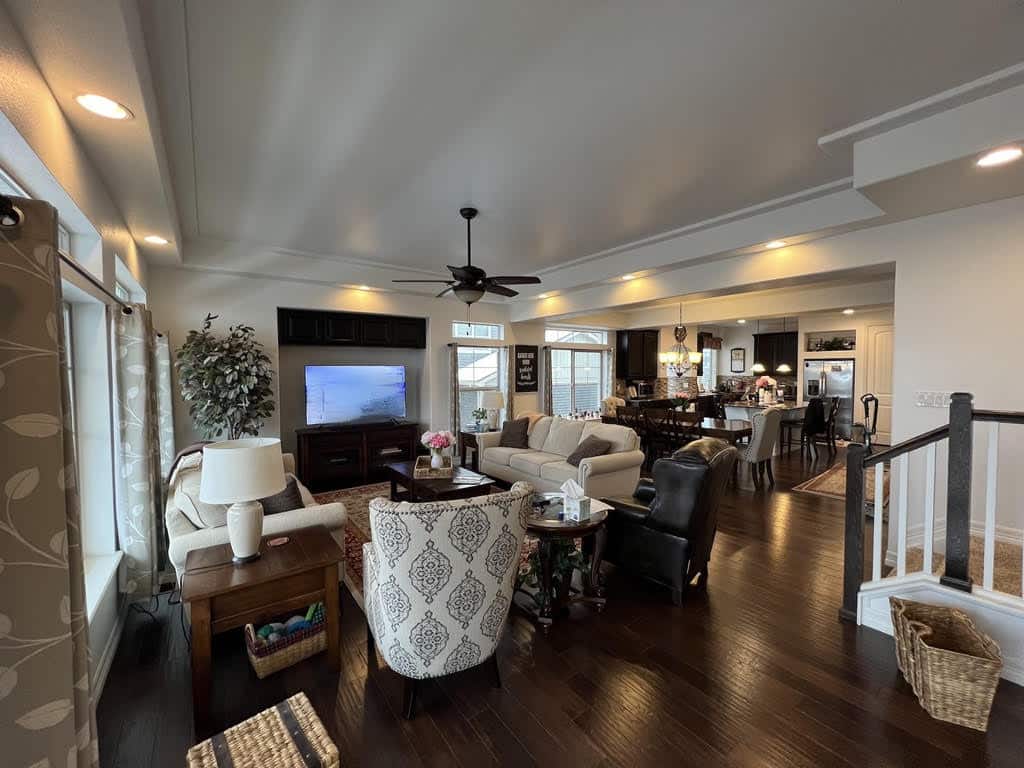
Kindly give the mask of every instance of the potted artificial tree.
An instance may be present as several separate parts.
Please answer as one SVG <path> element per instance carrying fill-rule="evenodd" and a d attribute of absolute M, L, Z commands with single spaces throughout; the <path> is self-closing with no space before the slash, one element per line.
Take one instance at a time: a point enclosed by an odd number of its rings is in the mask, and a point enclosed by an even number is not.
<path fill-rule="evenodd" d="M 189 411 L 195 426 L 208 440 L 226 434 L 227 439 L 238 439 L 247 435 L 257 436 L 265 421 L 273 412 L 275 407 L 271 387 L 273 369 L 261 343 L 256 340 L 253 327 L 243 325 L 231 326 L 223 338 L 210 331 L 217 315 L 207 314 L 201 330 L 190 330 L 182 347 L 177 351 L 175 363 L 182 397 L 189 405 Z"/>

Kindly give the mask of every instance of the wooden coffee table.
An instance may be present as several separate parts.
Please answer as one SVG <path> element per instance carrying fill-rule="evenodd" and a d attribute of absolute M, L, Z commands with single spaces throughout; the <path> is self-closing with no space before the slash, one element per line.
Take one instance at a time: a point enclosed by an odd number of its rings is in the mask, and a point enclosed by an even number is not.
<path fill-rule="evenodd" d="M 326 619 L 326 648 L 330 669 L 337 670 L 339 663 L 340 616 L 339 593 L 339 565 L 344 555 L 324 525 L 264 537 L 260 550 L 263 556 L 254 561 L 238 565 L 233 564 L 231 545 L 225 544 L 189 551 L 182 580 L 181 600 L 190 605 L 193 708 L 197 735 L 205 733 L 209 723 L 208 703 L 211 680 L 211 636 L 252 623 L 258 625 L 323 600 Z M 275 547 L 268 547 L 267 540 L 288 537 L 288 543 Z"/>
<path fill-rule="evenodd" d="M 415 461 L 406 461 L 388 464 L 391 485 L 390 498 L 394 501 L 409 501 L 414 502 L 452 500 L 468 498 L 489 494 L 495 482 L 492 478 L 480 474 L 463 467 L 455 467 L 451 478 L 427 479 L 414 479 Z"/>

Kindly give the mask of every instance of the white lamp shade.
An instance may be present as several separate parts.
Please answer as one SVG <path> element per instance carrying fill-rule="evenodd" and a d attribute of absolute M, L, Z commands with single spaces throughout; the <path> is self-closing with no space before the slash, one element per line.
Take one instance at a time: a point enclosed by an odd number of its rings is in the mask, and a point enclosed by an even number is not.
<path fill-rule="evenodd" d="M 200 489 L 200 500 L 207 503 L 224 504 L 257 500 L 281 492 L 286 486 L 280 440 L 275 438 L 245 438 L 214 443 L 204 447 Z"/>
<path fill-rule="evenodd" d="M 766 367 L 761 363 L 755 363 L 750 370 L 754 373 L 766 373 Z"/>
<path fill-rule="evenodd" d="M 481 401 L 481 407 L 486 409 L 499 410 L 505 406 L 503 394 L 498 391 L 486 391 L 482 394 Z"/>

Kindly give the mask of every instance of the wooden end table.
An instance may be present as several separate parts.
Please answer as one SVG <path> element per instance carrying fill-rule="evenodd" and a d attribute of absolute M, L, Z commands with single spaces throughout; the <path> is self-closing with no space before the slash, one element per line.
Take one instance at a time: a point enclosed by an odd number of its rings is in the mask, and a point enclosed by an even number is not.
<path fill-rule="evenodd" d="M 486 495 L 490 493 L 495 481 L 491 478 L 462 467 L 455 467 L 451 478 L 419 479 L 414 478 L 415 461 L 405 461 L 387 465 L 391 483 L 390 495 L 391 501 L 408 501 L 412 502 L 454 500 Z"/>
<path fill-rule="evenodd" d="M 193 708 L 197 736 L 209 727 L 209 693 L 211 682 L 211 636 L 251 623 L 261 624 L 319 601 L 324 603 L 326 622 L 326 647 L 330 668 L 337 671 L 340 661 L 340 644 L 339 564 L 343 558 L 343 553 L 327 529 L 323 525 L 264 537 L 260 548 L 261 558 L 238 566 L 233 563 L 231 545 L 225 544 L 189 551 L 182 580 L 181 600 L 190 605 Z M 288 537 L 288 543 L 275 547 L 268 547 L 267 540 Z"/>
<path fill-rule="evenodd" d="M 591 498 L 591 516 L 585 521 L 571 521 L 562 515 L 561 494 L 542 494 L 552 499 L 552 503 L 542 510 L 533 512 L 527 521 L 527 533 L 538 539 L 538 552 L 541 571 L 539 578 L 539 599 L 519 587 L 516 591 L 527 596 L 536 604 L 536 610 L 517 601 L 517 605 L 534 619 L 546 634 L 554 622 L 556 612 L 563 612 L 571 602 L 584 602 L 595 606 L 599 613 L 607 603 L 600 581 L 600 571 L 607 535 L 606 526 L 610 505 Z M 576 539 L 582 539 L 584 552 L 590 559 L 589 567 L 582 574 L 584 587 L 582 593 L 572 596 L 571 574 L 564 578 L 561 583 L 555 583 L 554 565 L 555 547 L 560 542 L 571 542 Z"/>
<path fill-rule="evenodd" d="M 467 467 L 467 455 L 468 451 L 472 450 L 472 459 L 469 468 L 474 472 L 479 472 L 479 450 L 477 440 L 477 435 L 495 432 L 499 430 L 484 430 L 476 431 L 464 430 L 459 432 L 459 440 L 461 464 L 463 467 Z"/>

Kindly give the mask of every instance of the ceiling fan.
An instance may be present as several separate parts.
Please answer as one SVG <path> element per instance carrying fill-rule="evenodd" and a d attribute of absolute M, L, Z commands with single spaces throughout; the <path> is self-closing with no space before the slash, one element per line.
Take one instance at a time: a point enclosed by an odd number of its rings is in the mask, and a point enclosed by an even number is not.
<path fill-rule="evenodd" d="M 453 279 L 416 280 L 393 280 L 394 283 L 441 283 L 447 286 L 436 297 L 441 297 L 450 292 L 469 306 L 481 299 L 486 292 L 508 297 L 516 297 L 518 292 L 505 286 L 524 284 L 538 284 L 542 282 L 537 276 L 500 276 L 488 277 L 485 271 L 471 264 L 471 222 L 478 214 L 478 209 L 471 207 L 460 208 L 460 213 L 467 223 L 467 264 L 462 267 L 447 265 Z"/>

